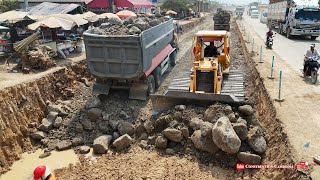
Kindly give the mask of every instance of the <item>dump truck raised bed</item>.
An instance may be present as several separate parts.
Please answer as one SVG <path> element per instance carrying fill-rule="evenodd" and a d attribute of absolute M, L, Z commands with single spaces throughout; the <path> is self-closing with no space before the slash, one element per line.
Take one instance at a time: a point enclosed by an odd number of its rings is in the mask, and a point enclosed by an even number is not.
<path fill-rule="evenodd" d="M 287 38 L 291 38 L 293 36 L 311 36 L 311 39 L 314 40 L 320 35 L 320 10 L 318 0 L 310 0 L 306 1 L 302 0 L 274 0 L 270 2 L 268 10 L 267 25 L 271 28 L 278 28 L 279 34 L 284 34 Z"/>
<path fill-rule="evenodd" d="M 175 65 L 176 57 L 176 53 L 174 33 L 173 20 L 171 19 L 167 21 L 140 33 L 140 35 L 102 35 L 92 34 L 90 30 L 86 31 L 84 34 L 84 40 L 86 52 L 86 59 L 89 70 L 96 79 L 93 89 L 94 94 L 103 94 L 108 95 L 110 89 L 129 89 L 129 98 L 131 99 L 146 100 L 148 95 L 154 93 L 156 88 L 160 86 L 161 82 L 161 77 L 169 67 Z"/>

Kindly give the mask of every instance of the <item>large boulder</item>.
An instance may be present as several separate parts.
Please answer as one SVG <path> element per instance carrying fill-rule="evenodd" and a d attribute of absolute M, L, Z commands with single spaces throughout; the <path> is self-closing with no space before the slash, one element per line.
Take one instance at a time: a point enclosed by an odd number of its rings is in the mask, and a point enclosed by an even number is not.
<path fill-rule="evenodd" d="M 110 24 L 111 25 L 119 25 L 123 24 L 122 20 L 119 18 L 114 17 L 110 17 L 108 20 L 108 21 Z"/>
<path fill-rule="evenodd" d="M 31 135 L 32 138 L 36 140 L 41 140 L 47 137 L 47 134 L 45 132 L 41 131 L 38 131 L 32 134 Z"/>
<path fill-rule="evenodd" d="M 160 149 L 166 149 L 167 147 L 168 142 L 166 138 L 162 136 L 158 136 L 156 139 L 155 144 L 156 147 Z"/>
<path fill-rule="evenodd" d="M 234 130 L 228 118 L 226 117 L 221 117 L 216 123 L 213 128 L 212 131 L 212 138 L 215 144 L 221 149 L 225 152 L 232 154 L 234 154 L 238 152 L 241 145 L 241 141 Z"/>
<path fill-rule="evenodd" d="M 228 105 L 224 107 L 224 113 L 228 115 L 229 114 L 233 113 L 232 107 Z"/>
<path fill-rule="evenodd" d="M 122 150 L 130 146 L 133 141 L 131 137 L 127 134 L 121 136 L 113 142 L 113 146 L 115 146 L 117 150 Z"/>
<path fill-rule="evenodd" d="M 249 145 L 252 149 L 258 153 L 264 153 L 266 151 L 267 147 L 266 141 L 262 134 L 261 129 L 260 131 L 259 127 L 255 127 L 251 129 L 250 129 L 248 133 L 248 137 L 247 141 Z"/>
<path fill-rule="evenodd" d="M 122 135 L 127 134 L 131 136 L 132 135 L 134 134 L 134 128 L 133 124 L 132 124 L 128 122 L 121 122 L 118 126 L 118 130 L 121 136 Z"/>
<path fill-rule="evenodd" d="M 42 131 L 48 132 L 52 127 L 53 126 L 53 122 L 47 119 L 48 118 L 44 118 L 43 117 L 42 122 L 39 127 L 38 129 Z"/>
<path fill-rule="evenodd" d="M 72 142 L 68 140 L 62 140 L 64 141 L 60 141 L 60 142 L 56 144 L 56 149 L 59 151 L 63 151 L 71 148 L 72 144 Z"/>
<path fill-rule="evenodd" d="M 92 108 L 88 110 L 87 114 L 90 120 L 91 120 L 95 121 L 101 117 L 102 117 L 102 110 L 98 108 Z"/>
<path fill-rule="evenodd" d="M 189 123 L 189 126 L 195 131 L 200 129 L 201 125 L 203 122 L 202 120 L 197 117 L 193 118 L 192 118 Z"/>
<path fill-rule="evenodd" d="M 150 25 L 146 22 L 139 18 L 132 24 L 135 24 L 133 25 L 137 27 L 142 31 L 146 30 L 150 28 Z"/>
<path fill-rule="evenodd" d="M 204 121 L 213 122 L 211 123 L 217 122 L 215 121 L 221 117 L 225 116 L 224 112 L 224 108 L 223 106 L 219 104 L 216 104 L 211 106 L 205 111 L 204 116 Z"/>
<path fill-rule="evenodd" d="M 165 129 L 162 133 L 166 138 L 174 142 L 181 142 L 183 138 L 183 135 L 181 131 L 176 129 L 170 128 L 166 128 L 168 129 Z"/>
<path fill-rule="evenodd" d="M 158 25 L 161 24 L 161 21 L 157 19 L 154 19 L 150 21 L 149 24 L 149 25 L 153 27 Z"/>
<path fill-rule="evenodd" d="M 227 118 L 228 117 L 230 122 L 232 123 L 236 123 L 237 121 L 237 119 L 234 113 L 232 113 L 228 114 Z"/>
<path fill-rule="evenodd" d="M 246 164 L 255 165 L 261 164 L 261 157 L 259 155 L 253 154 L 246 152 L 240 152 L 237 154 L 237 158 L 242 162 Z"/>
<path fill-rule="evenodd" d="M 138 27 L 134 26 L 132 26 L 129 30 L 129 34 L 131 35 L 140 34 L 141 32 L 141 31 Z"/>
<path fill-rule="evenodd" d="M 247 116 L 249 116 L 253 115 L 254 112 L 252 106 L 248 105 L 244 105 L 239 107 L 239 110 L 243 115 Z"/>
<path fill-rule="evenodd" d="M 235 123 L 233 126 L 233 128 L 236 133 L 240 139 L 241 140 L 243 141 L 247 139 L 248 131 L 248 130 L 247 126 L 243 123 Z"/>
<path fill-rule="evenodd" d="M 93 143 L 93 152 L 96 154 L 103 154 L 107 152 L 109 148 L 109 146 L 110 142 L 111 144 L 112 136 L 108 135 L 105 135 L 101 136 L 95 139 Z"/>
<path fill-rule="evenodd" d="M 209 122 L 203 122 L 200 127 L 201 133 L 202 136 L 205 137 L 210 137 L 211 139 L 212 135 L 212 132 L 213 124 Z"/>
<path fill-rule="evenodd" d="M 196 148 L 200 150 L 208 152 L 214 154 L 218 151 L 219 151 L 219 147 L 213 142 L 212 138 L 208 138 L 208 137 L 201 136 L 201 130 L 196 130 L 191 137 L 191 141 L 192 141 L 195 147 Z"/>

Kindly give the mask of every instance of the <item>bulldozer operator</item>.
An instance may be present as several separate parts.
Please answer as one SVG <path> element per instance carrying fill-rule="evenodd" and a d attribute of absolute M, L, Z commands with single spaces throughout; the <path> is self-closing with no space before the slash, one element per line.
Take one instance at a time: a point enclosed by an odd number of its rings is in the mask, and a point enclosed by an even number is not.
<path fill-rule="evenodd" d="M 218 48 L 220 48 L 223 44 L 221 46 L 217 47 L 215 46 L 214 42 L 210 42 L 210 45 L 205 48 L 204 53 L 204 57 L 215 57 L 221 54 L 220 53 L 220 51 L 219 53 Z"/>

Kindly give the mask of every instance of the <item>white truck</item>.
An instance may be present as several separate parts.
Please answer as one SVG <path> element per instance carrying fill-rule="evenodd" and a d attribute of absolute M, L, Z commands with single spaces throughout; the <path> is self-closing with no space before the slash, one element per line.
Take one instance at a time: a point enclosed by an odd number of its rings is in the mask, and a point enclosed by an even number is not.
<path fill-rule="evenodd" d="M 314 40 L 320 35 L 320 10 L 318 0 L 274 0 L 269 4 L 268 11 L 267 26 L 273 28 L 278 28 L 278 34 L 285 34 L 289 39 L 293 36 L 311 36 L 311 39 Z"/>

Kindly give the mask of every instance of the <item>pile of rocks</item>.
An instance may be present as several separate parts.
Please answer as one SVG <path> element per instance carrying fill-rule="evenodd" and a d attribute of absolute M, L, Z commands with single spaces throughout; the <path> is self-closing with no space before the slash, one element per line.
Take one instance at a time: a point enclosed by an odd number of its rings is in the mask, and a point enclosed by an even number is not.
<path fill-rule="evenodd" d="M 104 35 L 139 35 L 141 32 L 158 25 L 166 21 L 166 19 L 161 17 L 160 18 L 156 17 L 129 17 L 123 21 L 119 19 L 115 18 L 110 18 L 107 23 L 103 23 L 100 27 L 94 28 L 91 33 L 95 34 Z"/>

